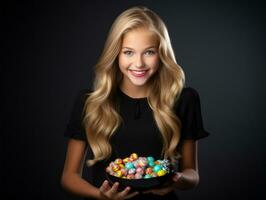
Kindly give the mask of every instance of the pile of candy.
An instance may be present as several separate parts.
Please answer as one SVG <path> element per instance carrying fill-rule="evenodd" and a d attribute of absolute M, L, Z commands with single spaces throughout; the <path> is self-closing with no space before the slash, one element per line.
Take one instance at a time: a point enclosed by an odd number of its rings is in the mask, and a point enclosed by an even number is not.
<path fill-rule="evenodd" d="M 132 153 L 129 157 L 123 158 L 125 159 L 118 158 L 114 161 L 110 163 L 108 167 L 106 168 L 106 172 L 110 174 L 111 175 L 121 178 L 130 179 L 135 179 L 150 178 L 154 177 L 163 176 L 168 173 L 169 173 L 169 161 L 167 160 L 157 160 L 155 161 L 153 157 L 149 156 L 150 157 L 139 157 L 136 153 Z"/>

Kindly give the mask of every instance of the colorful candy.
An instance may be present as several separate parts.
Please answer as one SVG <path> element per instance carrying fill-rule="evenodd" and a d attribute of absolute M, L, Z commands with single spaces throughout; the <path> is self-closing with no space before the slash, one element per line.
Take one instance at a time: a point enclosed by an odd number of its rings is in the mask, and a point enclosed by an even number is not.
<path fill-rule="evenodd" d="M 142 179 L 142 178 L 146 179 L 154 177 L 158 177 L 166 175 L 169 171 L 169 161 L 167 160 L 154 160 L 153 156 L 145 157 L 139 157 L 136 153 L 132 153 L 130 156 L 123 159 L 119 158 L 115 159 L 115 161 L 111 162 L 107 168 L 106 167 L 106 172 L 114 176 L 127 179 Z"/>
<path fill-rule="evenodd" d="M 120 169 L 119 165 L 115 164 L 114 164 L 111 169 L 115 172 L 116 172 Z"/>
<path fill-rule="evenodd" d="M 154 162 L 154 158 L 150 156 L 146 158 L 148 159 L 147 160 L 150 162 Z"/>
<path fill-rule="evenodd" d="M 121 171 L 117 171 L 115 174 L 115 176 L 120 177 L 122 177 L 122 172 Z"/>
<path fill-rule="evenodd" d="M 156 172 L 156 173 L 162 169 L 162 166 L 159 164 L 155 165 L 153 168 L 154 172 Z"/>
<path fill-rule="evenodd" d="M 146 174 L 144 177 L 145 179 L 153 177 L 149 174 Z"/>
<path fill-rule="evenodd" d="M 137 160 L 138 159 L 138 155 L 136 153 L 132 153 L 130 156 L 131 159 L 133 160 Z"/>
<path fill-rule="evenodd" d="M 164 176 L 166 173 L 166 171 L 162 169 L 158 171 L 157 174 L 159 176 Z"/>
<path fill-rule="evenodd" d="M 129 163 L 126 163 L 125 167 L 127 168 L 125 169 L 129 169 L 127 170 L 132 169 L 134 168 L 134 164 L 132 162 L 127 162 Z"/>
<path fill-rule="evenodd" d="M 152 174 L 153 172 L 153 168 L 149 167 L 146 169 L 146 174 Z"/>

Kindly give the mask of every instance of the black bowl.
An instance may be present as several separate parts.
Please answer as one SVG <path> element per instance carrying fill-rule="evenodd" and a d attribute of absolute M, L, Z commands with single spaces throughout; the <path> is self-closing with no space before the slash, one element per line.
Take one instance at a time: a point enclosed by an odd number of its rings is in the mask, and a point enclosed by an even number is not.
<path fill-rule="evenodd" d="M 169 170 L 171 171 L 163 176 L 149 178 L 135 179 L 131 179 L 121 178 L 114 176 L 113 176 L 106 172 L 106 176 L 108 180 L 111 184 L 114 184 L 115 182 L 119 182 L 119 190 L 123 190 L 125 187 L 130 186 L 132 191 L 133 190 L 142 191 L 159 187 L 164 184 L 168 181 L 171 181 L 171 177 L 173 176 L 175 172 L 174 170 Z"/>

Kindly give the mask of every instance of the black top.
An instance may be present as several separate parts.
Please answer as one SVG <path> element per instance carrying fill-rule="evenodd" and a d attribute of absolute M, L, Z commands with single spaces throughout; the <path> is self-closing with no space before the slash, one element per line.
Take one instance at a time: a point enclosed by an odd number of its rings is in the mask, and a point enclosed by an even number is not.
<path fill-rule="evenodd" d="M 140 156 L 152 156 L 156 159 L 161 159 L 162 140 L 161 135 L 154 119 L 152 110 L 149 106 L 147 98 L 132 98 L 119 89 L 118 90 L 119 113 L 123 119 L 123 122 L 120 127 L 116 130 L 115 134 L 111 139 L 111 143 L 113 151 L 111 158 L 106 161 L 102 161 L 97 163 L 88 170 L 92 170 L 92 184 L 99 188 L 105 179 L 105 169 L 109 162 L 117 158 L 123 158 L 127 157 L 132 153 L 136 153 Z M 200 100 L 198 92 L 194 88 L 188 87 L 184 87 L 182 91 L 179 99 L 176 103 L 174 109 L 182 124 L 181 133 L 181 142 L 185 139 L 192 139 L 197 140 L 208 136 L 209 132 L 204 129 L 201 112 Z M 91 91 L 87 89 L 82 89 L 78 94 L 75 100 L 69 121 L 65 131 L 64 136 L 85 141 L 88 146 L 85 130 L 81 123 L 83 106 L 86 99 L 85 94 Z M 139 195 L 132 199 L 141 199 L 141 196 L 145 196 L 149 199 L 157 199 L 155 196 Z M 93 158 L 92 153 L 89 147 L 86 159 Z M 166 197 L 161 197 L 160 199 L 165 199 Z M 173 191 L 170 195 L 174 195 Z M 167 197 L 168 199 L 173 197 Z"/>

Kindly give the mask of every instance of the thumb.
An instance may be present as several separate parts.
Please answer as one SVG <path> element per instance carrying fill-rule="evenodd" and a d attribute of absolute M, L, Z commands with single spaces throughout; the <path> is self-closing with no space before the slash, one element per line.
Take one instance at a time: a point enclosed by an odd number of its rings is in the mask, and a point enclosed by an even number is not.
<path fill-rule="evenodd" d="M 173 176 L 173 181 L 176 182 L 182 177 L 182 173 L 178 172 L 176 172 L 174 178 Z"/>

